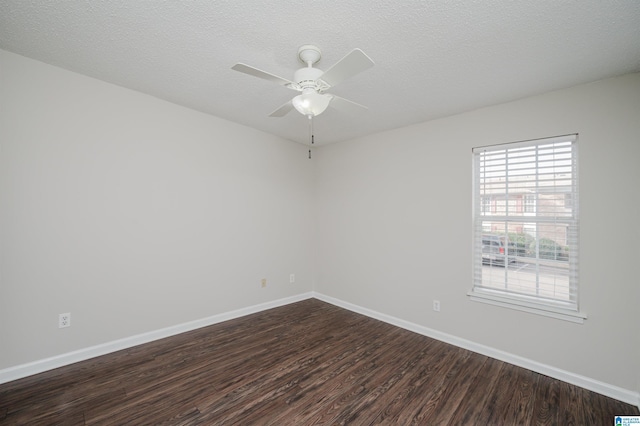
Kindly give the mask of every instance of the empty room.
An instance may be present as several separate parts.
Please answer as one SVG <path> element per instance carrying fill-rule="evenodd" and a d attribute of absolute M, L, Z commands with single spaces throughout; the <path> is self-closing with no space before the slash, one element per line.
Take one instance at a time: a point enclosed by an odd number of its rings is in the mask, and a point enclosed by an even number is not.
<path fill-rule="evenodd" d="M 0 2 L 0 424 L 56 425 L 139 424 L 203 425 L 420 424 L 428 425 L 629 424 L 640 421 L 640 190 L 640 1 L 312 1 L 4 1 Z"/>

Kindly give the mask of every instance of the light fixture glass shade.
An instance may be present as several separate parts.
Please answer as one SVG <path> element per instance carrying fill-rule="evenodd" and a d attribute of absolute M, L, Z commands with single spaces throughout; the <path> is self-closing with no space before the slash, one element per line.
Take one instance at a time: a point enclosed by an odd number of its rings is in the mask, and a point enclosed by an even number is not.
<path fill-rule="evenodd" d="M 319 94 L 315 90 L 311 89 L 309 90 L 305 89 L 302 94 L 293 98 L 292 103 L 296 110 L 306 116 L 317 116 L 326 110 L 332 98 L 330 95 Z"/>

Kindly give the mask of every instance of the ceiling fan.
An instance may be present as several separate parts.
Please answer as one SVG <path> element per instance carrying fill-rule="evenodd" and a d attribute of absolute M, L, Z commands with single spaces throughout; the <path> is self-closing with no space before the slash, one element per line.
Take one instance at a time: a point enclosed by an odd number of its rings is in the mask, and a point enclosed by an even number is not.
<path fill-rule="evenodd" d="M 274 117 L 282 117 L 295 108 L 299 112 L 311 119 L 325 111 L 328 105 L 338 110 L 350 110 L 367 109 L 364 106 L 332 94 L 325 93 L 328 89 L 357 74 L 373 66 L 374 62 L 360 49 L 354 49 L 325 72 L 312 66 L 321 59 L 321 50 L 315 45 L 303 45 L 298 50 L 298 59 L 307 66 L 297 70 L 294 75 L 293 81 L 272 74 L 242 63 L 235 64 L 231 69 L 270 81 L 302 93 L 272 112 L 269 116 Z"/>

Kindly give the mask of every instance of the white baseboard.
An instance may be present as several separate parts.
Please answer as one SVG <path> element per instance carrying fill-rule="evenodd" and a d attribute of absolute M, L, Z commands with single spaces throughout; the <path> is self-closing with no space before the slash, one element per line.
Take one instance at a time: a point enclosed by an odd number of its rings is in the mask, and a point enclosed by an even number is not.
<path fill-rule="evenodd" d="M 334 305 L 399 327 L 441 341 L 502 361 L 569 383 L 573 384 L 603 395 L 640 407 L 640 393 L 625 389 L 590 378 L 547 365 L 493 348 L 464 339 L 388 315 L 384 314 L 328 296 L 313 291 L 313 297 Z"/>
<path fill-rule="evenodd" d="M 311 292 L 252 306 L 173 326 L 117 340 L 44 359 L 0 370 L 0 384 L 15 380 L 92 358 L 171 336 L 244 316 L 277 307 L 293 303 L 313 297 Z"/>
<path fill-rule="evenodd" d="M 413 332 L 445 342 L 450 344 L 552 377 L 627 403 L 640 406 L 640 393 L 625 389 L 502 351 L 388 315 L 315 292 L 309 292 L 294 296 L 260 304 L 157 330 L 82 349 L 52 357 L 0 370 L 0 384 L 8 382 L 124 349 L 240 317 L 312 298 L 316 298 L 339 307 L 394 325 Z"/>

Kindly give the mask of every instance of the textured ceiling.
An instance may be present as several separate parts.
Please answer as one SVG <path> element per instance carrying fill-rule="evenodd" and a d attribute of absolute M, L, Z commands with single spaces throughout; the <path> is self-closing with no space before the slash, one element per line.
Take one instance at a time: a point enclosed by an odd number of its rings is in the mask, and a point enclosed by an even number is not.
<path fill-rule="evenodd" d="M 368 106 L 369 110 L 352 115 L 329 109 L 315 120 L 316 144 L 332 143 L 595 80 L 640 71 L 640 0 L 540 0 L 518 1 L 497 0 L 419 1 L 346 0 L 310 1 L 280 0 L 276 2 L 228 0 L 210 1 L 70 0 L 1 0 L 0 5 L 0 48 L 249 126 L 302 143 L 308 143 L 307 119 L 295 111 L 282 118 L 271 118 L 267 115 L 297 94 L 273 83 L 230 70 L 239 61 L 289 79 L 301 65 L 297 60 L 297 48 L 304 44 L 316 44 L 324 53 L 317 67 L 326 70 L 356 46 L 368 54 L 377 65 L 334 87 L 330 92 Z"/>

